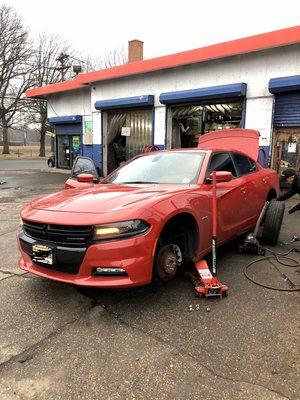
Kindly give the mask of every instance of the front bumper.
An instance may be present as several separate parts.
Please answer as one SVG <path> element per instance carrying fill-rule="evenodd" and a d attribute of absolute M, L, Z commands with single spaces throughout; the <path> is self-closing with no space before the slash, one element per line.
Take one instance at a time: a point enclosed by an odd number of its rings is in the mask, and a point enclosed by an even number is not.
<path fill-rule="evenodd" d="M 38 265 L 32 261 L 31 254 L 32 243 L 36 241 L 29 237 L 21 230 L 18 234 L 18 240 L 21 257 L 19 264 L 19 268 L 40 276 L 62 282 L 83 286 L 110 288 L 124 288 L 144 285 L 150 283 L 152 278 L 152 270 L 154 255 L 156 244 L 156 240 L 151 230 L 145 234 L 140 236 L 120 240 L 95 243 L 90 244 L 87 248 L 76 249 L 56 246 L 56 252 L 58 256 L 57 263 L 58 269 L 54 266 Z M 92 270 L 97 267 L 108 267 L 123 268 L 127 274 L 123 276 L 94 276 Z M 64 267 L 65 260 L 68 260 L 68 265 L 78 265 L 78 268 L 69 269 Z"/>

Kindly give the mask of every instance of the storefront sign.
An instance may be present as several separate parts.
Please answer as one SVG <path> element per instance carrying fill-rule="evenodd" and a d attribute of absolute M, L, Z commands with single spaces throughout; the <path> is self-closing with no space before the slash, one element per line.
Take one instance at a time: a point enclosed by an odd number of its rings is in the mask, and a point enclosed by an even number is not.
<path fill-rule="evenodd" d="M 297 149 L 297 142 L 289 142 L 288 144 L 288 148 L 287 152 L 290 153 L 296 153 Z"/>
<path fill-rule="evenodd" d="M 78 150 L 77 149 L 79 150 L 80 146 L 80 137 L 78 136 L 73 136 L 72 139 L 72 146 L 74 150 Z"/>
<path fill-rule="evenodd" d="M 121 131 L 121 135 L 124 136 L 130 137 L 131 133 L 131 127 L 122 127 Z"/>
<path fill-rule="evenodd" d="M 92 145 L 93 143 L 93 129 L 92 116 L 84 116 L 83 119 L 83 144 L 86 145 Z"/>

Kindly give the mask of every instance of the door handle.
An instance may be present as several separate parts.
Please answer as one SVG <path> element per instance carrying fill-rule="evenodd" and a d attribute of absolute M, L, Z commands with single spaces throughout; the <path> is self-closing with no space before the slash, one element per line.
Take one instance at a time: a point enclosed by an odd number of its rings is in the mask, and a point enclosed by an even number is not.
<path fill-rule="evenodd" d="M 264 184 L 268 183 L 268 179 L 267 178 L 263 178 L 262 181 Z"/>
<path fill-rule="evenodd" d="M 247 188 L 243 187 L 241 189 L 240 187 L 241 193 L 246 194 L 246 189 Z"/>

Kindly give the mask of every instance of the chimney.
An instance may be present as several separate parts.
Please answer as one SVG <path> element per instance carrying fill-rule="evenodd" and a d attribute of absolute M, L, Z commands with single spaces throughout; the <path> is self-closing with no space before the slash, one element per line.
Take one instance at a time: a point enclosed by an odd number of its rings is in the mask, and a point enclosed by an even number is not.
<path fill-rule="evenodd" d="M 137 61 L 142 61 L 143 59 L 143 42 L 135 39 L 135 40 L 128 41 L 128 63 L 134 62 Z"/>

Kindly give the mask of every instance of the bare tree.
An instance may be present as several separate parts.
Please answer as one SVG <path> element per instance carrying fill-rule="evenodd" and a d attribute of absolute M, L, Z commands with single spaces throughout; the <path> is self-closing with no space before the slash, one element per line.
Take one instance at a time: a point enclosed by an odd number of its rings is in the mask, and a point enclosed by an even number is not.
<path fill-rule="evenodd" d="M 2 127 L 3 139 L 3 154 L 9 154 L 9 145 L 8 128 L 17 123 L 19 118 L 28 105 L 28 101 L 23 98 L 25 91 L 32 86 L 33 69 L 30 64 L 30 60 L 32 55 L 32 48 L 29 41 L 28 32 L 24 27 L 21 19 L 12 8 L 5 5 L 0 6 L 0 126 Z"/>
<path fill-rule="evenodd" d="M 71 76 L 70 67 L 71 69 L 70 57 L 72 52 L 69 45 L 58 36 L 44 33 L 38 36 L 36 47 L 32 62 L 35 66 L 34 81 L 35 87 L 43 86 L 59 82 Z M 45 99 L 35 99 L 32 103 L 31 111 L 36 111 L 29 114 L 29 121 L 37 125 L 40 133 L 40 149 L 39 156 L 45 156 L 45 141 L 46 131 L 51 129 L 47 119 L 47 104 Z"/>
<path fill-rule="evenodd" d="M 128 57 L 124 47 L 120 47 L 113 49 L 105 51 L 102 56 L 98 57 L 93 57 L 89 55 L 79 57 L 74 59 L 80 63 L 81 63 L 84 71 L 88 71 L 99 70 L 121 65 L 128 63 Z"/>

